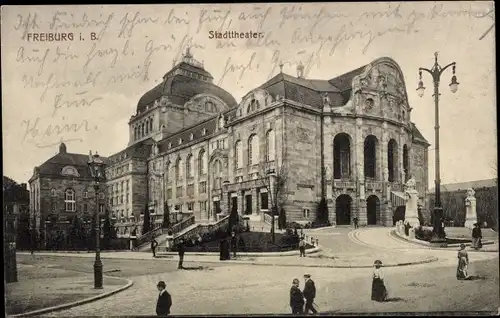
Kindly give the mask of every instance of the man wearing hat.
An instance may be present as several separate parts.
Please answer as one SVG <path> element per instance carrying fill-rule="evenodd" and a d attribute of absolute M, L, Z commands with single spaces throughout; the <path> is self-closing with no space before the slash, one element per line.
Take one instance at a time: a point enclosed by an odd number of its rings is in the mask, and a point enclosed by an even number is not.
<path fill-rule="evenodd" d="M 172 304 L 171 295 L 167 292 L 166 287 L 166 285 L 164 281 L 159 281 L 157 285 L 157 289 L 160 291 L 159 296 L 157 301 L 156 312 L 158 316 L 166 316 L 170 313 L 170 309 Z"/>
<path fill-rule="evenodd" d="M 303 292 L 304 298 L 306 299 L 305 308 L 305 314 L 308 314 L 309 310 L 311 310 L 313 314 L 316 314 L 317 312 L 313 305 L 315 296 L 316 296 L 316 290 L 314 282 L 311 278 L 310 274 L 306 273 L 304 276 L 305 282 L 305 284 Z"/>
<path fill-rule="evenodd" d="M 295 278 L 294 280 L 293 278 L 292 286 L 290 290 L 290 306 L 292 310 L 292 314 L 298 314 L 300 315 L 304 313 L 303 306 L 304 308 L 304 297 L 302 292 L 299 287 L 299 279 Z"/>
<path fill-rule="evenodd" d="M 482 241 L 481 243 L 482 236 L 482 232 L 480 227 L 478 223 L 474 223 L 474 227 L 472 230 L 472 245 L 475 250 L 477 250 L 481 248 L 482 246 Z"/>

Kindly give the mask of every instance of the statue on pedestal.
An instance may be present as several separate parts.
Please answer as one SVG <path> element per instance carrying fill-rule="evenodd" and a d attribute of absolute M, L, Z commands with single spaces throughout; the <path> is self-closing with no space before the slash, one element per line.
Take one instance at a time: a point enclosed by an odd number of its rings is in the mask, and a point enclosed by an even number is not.
<path fill-rule="evenodd" d="M 472 229 L 474 224 L 477 223 L 476 201 L 475 195 L 475 191 L 471 188 L 470 187 L 467 191 L 467 195 L 465 199 L 466 213 L 465 227 L 468 228 Z"/>
<path fill-rule="evenodd" d="M 405 186 L 406 210 L 405 208 L 405 223 L 409 223 L 411 225 L 416 226 L 420 225 L 418 214 L 418 201 L 419 195 L 415 188 L 416 188 L 416 181 L 412 175 L 407 182 Z"/>

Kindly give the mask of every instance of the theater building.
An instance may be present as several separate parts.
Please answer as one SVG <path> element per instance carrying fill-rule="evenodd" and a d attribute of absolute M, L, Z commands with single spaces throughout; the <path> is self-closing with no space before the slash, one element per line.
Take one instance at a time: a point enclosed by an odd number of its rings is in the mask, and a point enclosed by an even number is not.
<path fill-rule="evenodd" d="M 304 77 L 304 67 L 299 65 L 294 76 L 280 72 L 263 84 L 251 90 L 239 101 L 213 83 L 213 76 L 188 51 L 164 76 L 162 82 L 142 96 L 138 102 L 136 112 L 129 120 L 129 142 L 126 149 L 108 157 L 106 172 L 109 208 L 118 221 L 119 234 L 126 235 L 134 228 L 141 227 L 144 210 L 148 209 L 155 224 L 161 223 L 166 204 L 172 214 L 193 214 L 197 222 L 216 220 L 216 212 L 228 213 L 233 204 L 237 206 L 238 213 L 260 221 L 273 201 L 264 180 L 271 180 L 271 190 L 280 175 L 287 178 L 279 193 L 279 200 L 290 221 L 313 221 L 316 217 L 316 208 L 322 196 L 328 201 L 330 223 L 348 225 L 357 216 L 360 224 L 392 225 L 394 212 L 404 206 L 403 184 L 411 175 L 415 178 L 422 205 L 426 200 L 428 184 L 427 161 L 428 143 L 411 121 L 411 108 L 408 102 L 403 73 L 395 60 L 383 57 L 345 74 L 329 79 L 310 79 Z"/>

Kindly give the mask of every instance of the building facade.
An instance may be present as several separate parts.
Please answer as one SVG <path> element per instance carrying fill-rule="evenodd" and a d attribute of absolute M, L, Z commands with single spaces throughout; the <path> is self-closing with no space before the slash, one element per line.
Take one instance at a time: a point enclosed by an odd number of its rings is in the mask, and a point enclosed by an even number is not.
<path fill-rule="evenodd" d="M 164 75 L 162 82 L 142 96 L 138 103 L 136 112 L 129 120 L 129 142 L 126 149 L 108 157 L 106 171 L 109 209 L 117 220 L 118 234 L 126 235 L 141 227 L 144 210 L 148 209 L 155 224 L 161 223 L 166 205 L 172 213 L 194 214 L 197 223 L 215 220 L 218 212 L 227 213 L 234 204 L 239 213 L 259 221 L 275 202 L 286 211 L 288 221 L 314 221 L 318 203 L 323 197 L 328 201 L 330 223 L 339 225 L 348 224 L 357 216 L 360 224 L 392 225 L 395 210 L 404 206 L 404 184 L 411 175 L 415 178 L 421 201 L 425 202 L 428 187 L 427 158 L 428 143 L 411 121 L 411 108 L 408 102 L 403 74 L 396 62 L 389 58 L 380 58 L 367 65 L 329 80 L 308 79 L 304 77 L 304 66 L 298 65 L 296 77 L 280 72 L 265 83 L 251 90 L 238 102 L 227 92 L 213 83 L 213 78 L 188 50 L 180 62 Z"/>
<path fill-rule="evenodd" d="M 88 164 L 89 155 L 68 153 L 66 145 L 62 143 L 57 154 L 39 166 L 35 167 L 33 174 L 29 181 L 30 189 L 30 220 L 34 220 L 35 227 L 42 236 L 41 240 L 47 243 L 49 237 L 53 237 L 50 232 L 59 231 L 64 237 L 68 237 L 71 221 L 76 216 L 89 226 L 93 215 L 98 208 L 100 216 L 104 216 L 106 209 L 106 183 L 102 183 L 97 194 L 94 185 L 94 180 L 91 175 Z M 106 162 L 106 158 L 101 158 Z"/>

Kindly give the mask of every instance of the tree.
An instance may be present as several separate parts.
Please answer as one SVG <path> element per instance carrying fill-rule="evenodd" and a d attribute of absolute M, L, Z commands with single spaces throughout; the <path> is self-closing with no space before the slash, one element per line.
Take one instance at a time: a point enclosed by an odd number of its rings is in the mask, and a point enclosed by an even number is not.
<path fill-rule="evenodd" d="M 232 233 L 233 229 L 233 226 L 234 228 L 236 224 L 237 226 L 238 218 L 237 205 L 233 203 L 230 214 L 229 219 L 228 233 Z"/>
<path fill-rule="evenodd" d="M 326 224 L 328 221 L 328 214 L 329 214 L 327 202 L 325 197 L 322 197 L 318 205 L 317 210 L 316 219 L 317 223 L 322 224 Z"/>
<path fill-rule="evenodd" d="M 164 213 L 162 227 L 164 228 L 168 228 L 171 226 L 170 219 L 170 213 L 168 203 L 165 199 L 164 206 Z"/>
<path fill-rule="evenodd" d="M 78 216 L 74 216 L 72 220 L 70 231 L 70 238 L 71 244 L 73 247 L 77 249 L 81 248 L 84 243 L 85 235 L 86 237 L 85 232 L 81 221 Z"/>
<path fill-rule="evenodd" d="M 103 227 L 103 247 L 105 248 L 109 248 L 110 246 L 111 240 L 116 238 L 117 236 L 116 230 L 114 226 L 114 223 L 113 225 L 109 216 L 109 212 L 106 212 Z"/>
<path fill-rule="evenodd" d="M 263 183 L 268 192 L 269 198 L 271 205 L 271 226 L 272 242 L 275 243 L 275 220 L 274 215 L 284 203 L 287 197 L 286 186 L 288 175 L 286 168 L 283 163 L 279 167 L 274 167 L 274 162 L 269 162 L 262 165 L 262 170 L 261 174 Z"/>
<path fill-rule="evenodd" d="M 286 229 L 287 225 L 286 213 L 284 208 L 282 206 L 279 213 L 279 219 L 278 219 L 280 227 L 280 229 Z"/>
<path fill-rule="evenodd" d="M 149 211 L 148 207 L 146 204 L 143 218 L 142 235 L 143 235 L 150 231 L 151 229 L 151 223 Z"/>

